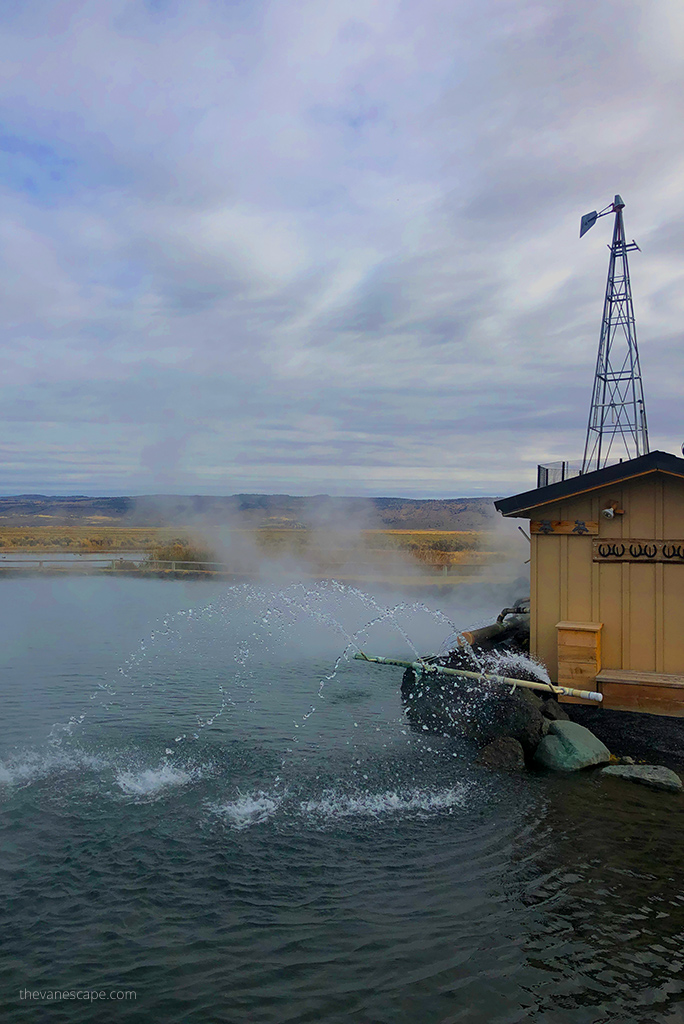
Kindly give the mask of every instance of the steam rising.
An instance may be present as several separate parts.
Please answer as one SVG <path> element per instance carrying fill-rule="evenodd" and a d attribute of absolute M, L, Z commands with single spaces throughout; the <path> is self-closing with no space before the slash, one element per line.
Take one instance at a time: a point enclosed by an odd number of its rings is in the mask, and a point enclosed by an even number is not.
<path fill-rule="evenodd" d="M 397 587 L 421 585 L 442 587 L 478 581 L 512 588 L 514 597 L 526 590 L 528 543 L 514 524 L 495 515 L 492 499 L 466 499 L 449 502 L 412 502 L 401 499 L 292 498 L 288 496 L 248 495 L 226 499 L 166 497 L 138 499 L 129 513 L 132 522 L 177 523 L 179 530 L 206 559 L 222 564 L 227 571 L 249 579 L 281 583 L 298 580 L 331 579 Z"/>

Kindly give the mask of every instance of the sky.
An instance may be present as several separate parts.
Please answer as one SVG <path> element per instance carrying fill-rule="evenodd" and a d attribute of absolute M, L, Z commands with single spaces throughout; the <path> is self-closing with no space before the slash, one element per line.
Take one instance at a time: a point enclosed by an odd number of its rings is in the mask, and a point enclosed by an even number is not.
<path fill-rule="evenodd" d="M 247 492 L 442 497 L 508 494 L 535 486 L 537 462 L 581 458 L 597 350 L 611 226 L 605 217 L 580 241 L 579 216 L 623 196 L 626 233 L 640 244 L 630 261 L 651 448 L 679 453 L 684 439 L 684 6 L 677 0 L 325 0 L 192 0 L 8 0 L 0 6 L 0 244 L 2 304 L 0 399 L 0 493 L 106 494 Z"/>

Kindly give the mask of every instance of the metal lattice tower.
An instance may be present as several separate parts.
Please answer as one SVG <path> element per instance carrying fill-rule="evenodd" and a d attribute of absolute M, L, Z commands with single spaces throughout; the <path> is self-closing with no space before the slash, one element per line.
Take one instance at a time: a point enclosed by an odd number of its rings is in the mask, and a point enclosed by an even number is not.
<path fill-rule="evenodd" d="M 631 459 L 649 453 L 648 433 L 637 342 L 627 253 L 639 248 L 635 242 L 625 243 L 623 216 L 624 201 L 616 194 L 614 202 L 600 212 L 593 211 L 582 218 L 580 237 L 590 229 L 599 217 L 615 212 L 615 217 L 599 347 L 582 469 L 582 474 L 601 468 L 617 458 Z"/>

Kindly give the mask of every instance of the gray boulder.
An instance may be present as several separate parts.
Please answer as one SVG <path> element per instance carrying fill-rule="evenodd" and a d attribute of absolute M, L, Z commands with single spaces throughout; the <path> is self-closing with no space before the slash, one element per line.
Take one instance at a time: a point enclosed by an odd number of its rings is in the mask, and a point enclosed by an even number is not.
<path fill-rule="evenodd" d="M 520 742 L 512 737 L 500 737 L 491 742 L 479 752 L 476 763 L 487 767 L 509 771 L 524 770 L 525 764 L 524 750 Z"/>
<path fill-rule="evenodd" d="M 684 787 L 680 778 L 674 771 L 662 766 L 656 766 L 619 764 L 621 765 L 611 765 L 601 770 L 602 774 L 625 779 L 640 784 L 645 785 L 653 789 L 671 792 L 682 792 Z"/>
<path fill-rule="evenodd" d="M 547 735 L 543 737 L 537 748 L 534 759 L 536 763 L 552 770 L 567 772 L 576 771 L 594 765 L 610 761 L 610 751 L 590 730 L 571 721 L 551 721 Z"/>

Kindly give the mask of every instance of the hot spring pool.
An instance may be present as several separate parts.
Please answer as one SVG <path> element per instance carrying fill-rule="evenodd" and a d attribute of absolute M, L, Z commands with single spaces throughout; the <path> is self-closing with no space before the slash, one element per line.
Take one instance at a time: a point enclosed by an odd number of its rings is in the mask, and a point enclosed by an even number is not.
<path fill-rule="evenodd" d="M 680 799 L 597 777 L 501 776 L 473 766 L 469 744 L 410 730 L 398 694 L 401 671 L 368 666 L 344 656 L 354 636 L 370 650 L 398 655 L 435 650 L 451 631 L 446 618 L 406 596 L 388 602 L 339 585 L 274 587 L 79 577 L 0 580 L 2 623 L 0 798 L 3 1021 L 328 1022 L 423 1024 L 454 1022 L 597 1024 L 681 1020 L 684 906 L 683 806 Z M 501 597 L 470 592 L 446 611 L 460 628 L 492 618 L 502 607 Z M 63 1002 L 28 998 L 25 990 L 81 992 Z M 82 992 L 105 992 L 95 1004 Z"/>

